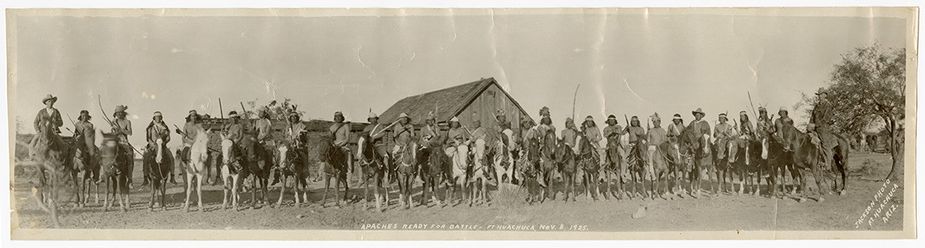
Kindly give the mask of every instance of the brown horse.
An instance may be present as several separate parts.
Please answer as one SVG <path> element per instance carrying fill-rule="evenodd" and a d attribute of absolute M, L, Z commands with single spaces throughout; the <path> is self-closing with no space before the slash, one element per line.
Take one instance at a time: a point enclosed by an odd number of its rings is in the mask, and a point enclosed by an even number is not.
<path fill-rule="evenodd" d="M 825 179 L 831 177 L 831 172 L 844 171 L 847 164 L 847 151 L 836 151 L 835 155 L 831 159 L 834 163 L 833 169 L 826 168 L 821 159 L 823 153 L 813 144 L 810 136 L 798 130 L 795 127 L 787 125 L 781 131 L 782 145 L 786 151 L 792 152 L 792 162 L 795 169 L 803 172 L 807 171 L 812 174 L 817 186 L 819 196 L 817 201 L 824 201 L 823 195 L 829 191 L 823 187 Z M 806 179 L 801 180 L 802 195 L 799 199 L 801 202 L 807 194 Z M 847 150 L 847 140 L 840 141 L 841 150 Z M 844 190 L 845 178 L 845 174 L 843 173 L 841 190 Z M 833 179 L 835 182 L 835 189 L 839 191 L 837 181 Z"/>
<path fill-rule="evenodd" d="M 418 152 L 418 161 L 422 161 L 420 168 L 420 177 L 423 182 L 422 187 L 421 206 L 427 205 L 427 192 L 430 190 L 432 199 L 440 206 L 441 202 L 437 197 L 436 190 L 440 184 L 444 184 L 444 189 L 445 195 L 448 195 L 451 188 L 455 186 L 452 177 L 452 161 L 449 156 L 445 153 L 445 146 L 435 146 L 433 147 L 422 147 Z"/>
<path fill-rule="evenodd" d="M 713 144 L 711 153 L 714 167 L 713 171 L 716 178 L 716 189 L 713 188 L 714 184 L 711 184 L 711 191 L 725 193 L 734 191 L 734 182 L 732 182 L 734 177 L 733 173 L 734 173 L 733 163 L 730 163 L 728 157 L 729 150 L 734 147 L 734 143 L 730 140 L 729 142 L 725 142 L 725 147 L 722 147 L 724 143 L 718 141 Z M 727 156 L 722 158 L 718 157 L 722 150 L 726 150 Z M 729 191 L 726 190 L 726 185 L 729 185 Z"/>
<path fill-rule="evenodd" d="M 277 208 L 282 205 L 286 189 L 288 179 L 293 179 L 293 191 L 294 203 L 296 207 L 301 207 L 301 203 L 309 203 L 309 191 L 308 182 L 310 179 L 310 169 L 308 165 L 308 149 L 301 140 L 296 142 L 282 143 L 277 144 L 274 153 L 274 161 L 279 167 L 282 176 L 280 196 L 276 204 Z"/>
<path fill-rule="evenodd" d="M 578 153 L 576 159 L 580 168 L 582 168 L 583 174 L 583 182 L 585 190 L 585 194 L 592 199 L 597 200 L 600 193 L 600 189 L 598 184 L 600 172 L 600 157 L 591 143 L 583 134 L 579 134 L 578 143 Z"/>
<path fill-rule="evenodd" d="M 681 153 L 689 167 L 687 178 L 689 182 L 689 191 L 692 196 L 698 195 L 702 189 L 703 176 L 708 175 L 714 171 L 713 161 L 709 147 L 708 141 L 694 132 L 692 123 L 682 130 L 679 145 Z"/>
<path fill-rule="evenodd" d="M 558 166 L 559 172 L 563 175 L 564 187 L 563 191 L 564 195 L 564 201 L 568 201 L 570 194 L 572 200 L 576 201 L 575 186 L 578 169 L 573 148 L 562 140 L 560 140 L 554 154 L 555 159 Z"/>
<path fill-rule="evenodd" d="M 369 133 L 364 133 L 358 140 L 358 167 L 361 181 L 364 187 L 364 209 L 368 209 L 370 183 L 372 180 L 374 190 L 374 194 L 377 211 L 382 211 L 382 196 L 380 191 L 385 192 L 385 199 L 386 207 L 388 207 L 387 185 L 386 176 L 388 167 L 387 164 L 389 160 L 388 156 L 383 156 L 377 149 L 369 137 Z"/>
<path fill-rule="evenodd" d="M 166 186 L 168 178 L 174 167 L 174 159 L 162 139 L 157 139 L 154 145 L 156 147 L 150 147 L 144 156 L 143 161 L 146 175 L 151 181 L 151 195 L 149 203 L 149 211 L 153 211 L 155 201 L 156 193 L 160 193 L 161 198 L 160 205 L 162 210 L 166 210 Z"/>
<path fill-rule="evenodd" d="M 119 143 L 119 137 L 114 134 L 103 132 L 103 143 L 100 149 L 100 169 L 101 179 L 107 183 L 107 191 L 103 207 L 105 212 L 114 203 L 110 201 L 110 196 L 115 201 L 117 199 L 123 212 L 129 210 L 131 203 L 129 196 L 128 179 L 131 175 L 129 173 L 130 169 L 129 164 L 133 162 L 124 150 L 126 148 Z M 109 192 L 112 192 L 111 196 Z"/>
<path fill-rule="evenodd" d="M 347 175 L 349 154 L 345 151 L 334 146 L 332 137 L 326 137 L 319 143 L 319 155 L 323 172 L 322 176 L 325 183 L 325 188 L 322 199 L 321 206 L 325 207 L 327 197 L 331 182 L 334 180 L 334 184 L 335 189 L 334 193 L 335 197 L 339 194 L 341 184 L 344 186 L 343 201 L 347 200 L 349 190 L 349 186 L 347 182 Z M 335 199 L 335 205 L 339 207 L 342 200 Z"/>

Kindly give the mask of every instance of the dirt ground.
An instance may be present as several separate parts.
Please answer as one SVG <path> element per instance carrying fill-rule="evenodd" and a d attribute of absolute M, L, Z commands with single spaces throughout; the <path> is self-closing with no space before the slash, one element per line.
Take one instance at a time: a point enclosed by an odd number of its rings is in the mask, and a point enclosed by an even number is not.
<path fill-rule="evenodd" d="M 779 199 L 762 196 L 723 194 L 697 198 L 681 197 L 669 200 L 624 200 L 594 201 L 581 194 L 576 202 L 564 202 L 560 199 L 535 205 L 494 203 L 474 206 L 437 206 L 433 204 L 408 210 L 397 208 L 397 193 L 393 192 L 391 207 L 382 212 L 364 209 L 361 203 L 352 203 L 336 209 L 330 201 L 325 209 L 318 205 L 324 186 L 315 182 L 311 194 L 312 206 L 292 207 L 292 196 L 287 194 L 286 204 L 279 208 L 262 205 L 253 210 L 243 206 L 236 210 L 220 210 L 222 186 L 204 186 L 205 212 L 186 212 L 181 208 L 184 197 L 182 182 L 168 189 L 168 208 L 166 212 L 159 209 L 149 212 L 147 205 L 150 188 L 132 190 L 133 205 L 128 212 L 115 211 L 103 212 L 98 202 L 77 210 L 70 203 L 62 208 L 61 221 L 63 228 L 198 229 L 406 229 L 421 228 L 447 230 L 469 229 L 480 230 L 558 230 L 567 231 L 572 228 L 588 231 L 678 231 L 741 230 L 902 230 L 903 195 L 901 186 L 886 203 L 883 214 L 894 204 L 896 208 L 886 222 L 878 218 L 868 226 L 866 217 L 859 227 L 854 226 L 884 184 L 876 180 L 883 178 L 889 170 L 889 156 L 884 154 L 854 153 L 850 159 L 848 195 L 829 195 L 821 202 L 811 200 L 802 203 L 790 198 Z M 12 223 L 23 228 L 48 228 L 52 225 L 47 214 L 39 209 L 32 195 L 28 179 L 18 177 L 14 185 Z M 269 197 L 275 203 L 279 189 L 274 189 Z M 141 181 L 139 165 L 134 180 L 138 185 Z M 879 201 L 872 205 L 871 213 L 879 208 Z M 250 198 L 250 192 L 241 196 L 247 202 Z M 415 202 L 420 197 L 420 190 L 416 189 Z M 884 187 L 887 194 L 892 188 L 891 184 Z M 350 192 L 360 194 L 362 190 Z"/>

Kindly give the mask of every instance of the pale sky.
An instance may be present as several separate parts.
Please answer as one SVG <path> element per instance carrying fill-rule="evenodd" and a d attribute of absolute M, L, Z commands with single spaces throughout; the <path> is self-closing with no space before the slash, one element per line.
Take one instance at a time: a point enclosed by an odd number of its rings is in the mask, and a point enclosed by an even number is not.
<path fill-rule="evenodd" d="M 240 110 L 238 102 L 257 99 L 261 105 L 274 98 L 291 98 L 312 119 L 331 119 L 333 111 L 342 110 L 350 121 L 364 121 L 369 108 L 379 114 L 403 97 L 494 76 L 535 119 L 541 106 L 549 106 L 556 126 L 563 126 L 564 118 L 571 115 L 573 90 L 581 82 L 576 108 L 579 119 L 592 114 L 598 121 L 613 112 L 624 125 L 622 115 L 646 117 L 657 111 L 665 119 L 678 112 L 689 122 L 692 110 L 702 106 L 712 123 L 719 112 L 727 111 L 732 115 L 749 108 L 746 92 L 751 92 L 755 105 L 766 105 L 773 114 L 781 106 L 792 108 L 803 92 L 811 92 L 824 84 L 843 53 L 878 42 L 888 48 L 905 48 L 905 20 L 892 18 L 794 17 L 688 14 L 612 14 L 526 15 L 488 14 L 448 17 L 435 16 L 243 17 L 214 16 L 204 17 L 22 17 L 17 19 L 16 64 L 11 90 L 11 113 L 26 123 L 28 132 L 42 97 L 50 93 L 59 97 L 57 108 L 75 118 L 80 109 L 89 109 L 98 128 L 106 126 L 97 106 L 96 94 L 101 94 L 106 112 L 111 115 L 115 104 L 128 104 L 136 133 L 131 142 L 140 145 L 144 140 L 143 130 L 155 109 L 163 112 L 168 125 L 181 125 L 189 108 L 219 116 L 217 99 L 221 96 L 225 111 Z M 790 109 L 798 124 L 806 121 L 799 112 Z M 65 127 L 71 127 L 65 114 Z"/>

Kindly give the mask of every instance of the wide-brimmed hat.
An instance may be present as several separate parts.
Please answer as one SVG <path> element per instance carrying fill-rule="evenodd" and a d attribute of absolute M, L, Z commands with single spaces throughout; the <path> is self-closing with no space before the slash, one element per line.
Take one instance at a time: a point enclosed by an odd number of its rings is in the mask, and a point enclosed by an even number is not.
<path fill-rule="evenodd" d="M 114 113 L 126 113 L 127 107 L 128 106 L 122 105 L 117 105 L 115 108 Z"/>
<path fill-rule="evenodd" d="M 705 115 L 705 114 L 702 110 L 701 108 L 697 108 L 696 110 L 692 111 L 692 115 L 695 115 L 699 113 L 700 114 Z"/>
<path fill-rule="evenodd" d="M 673 119 L 678 120 L 682 119 L 682 116 L 678 113 L 677 113 L 673 115 Z"/>
<path fill-rule="evenodd" d="M 56 102 L 58 98 L 57 97 L 50 94 L 47 94 L 42 100 L 42 102 L 43 104 L 50 100 L 50 101 L 55 102 Z"/>
<path fill-rule="evenodd" d="M 400 113 L 398 118 L 407 118 L 411 119 L 410 118 L 407 113 L 401 112 L 403 113 Z"/>
<path fill-rule="evenodd" d="M 229 114 L 229 118 L 238 118 L 240 117 L 238 113 L 235 111 L 230 111 Z"/>

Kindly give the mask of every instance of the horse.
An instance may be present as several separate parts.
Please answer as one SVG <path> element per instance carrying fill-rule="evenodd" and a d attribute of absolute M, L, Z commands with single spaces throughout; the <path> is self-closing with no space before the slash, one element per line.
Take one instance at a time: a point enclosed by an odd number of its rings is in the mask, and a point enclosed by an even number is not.
<path fill-rule="evenodd" d="M 604 177 L 604 195 L 605 199 L 609 198 L 608 194 L 613 197 L 619 199 L 625 194 L 623 186 L 624 180 L 625 164 L 623 152 L 623 148 L 618 137 L 608 137 L 607 146 L 605 150 L 606 154 L 607 162 L 602 172 Z M 616 178 L 616 192 L 612 191 L 611 184 Z"/>
<path fill-rule="evenodd" d="M 310 168 L 308 165 L 308 148 L 300 141 L 285 143 L 281 142 L 275 146 L 275 161 L 281 171 L 280 175 L 282 175 L 280 195 L 276 205 L 277 207 L 281 206 L 284 198 L 287 180 L 292 177 L 293 181 L 293 195 L 296 207 L 301 207 L 302 202 L 309 203 L 308 192 L 309 194 L 308 182 L 310 179 Z"/>
<path fill-rule="evenodd" d="M 650 161 L 647 161 L 647 166 L 652 168 L 645 174 L 650 174 L 650 186 L 647 192 L 649 192 L 649 196 L 653 199 L 658 196 L 664 199 L 666 194 L 668 194 L 670 190 L 669 183 L 669 177 L 671 173 L 672 161 L 675 159 L 671 157 L 672 144 L 665 142 L 658 145 L 654 146 L 655 149 Z M 663 194 L 660 190 L 660 185 L 664 185 L 665 192 Z"/>
<path fill-rule="evenodd" d="M 450 189 L 454 187 L 452 177 L 452 161 L 449 156 L 445 153 L 445 146 L 423 146 L 418 152 L 418 161 L 422 161 L 420 168 L 420 177 L 423 182 L 422 187 L 422 194 L 420 206 L 426 206 L 427 202 L 427 195 L 428 189 L 431 193 L 431 198 L 437 205 L 441 205 L 441 201 L 437 197 L 436 189 L 439 187 L 439 184 L 444 184 L 445 195 L 449 193 Z"/>
<path fill-rule="evenodd" d="M 500 152 L 495 150 L 499 146 L 495 145 L 491 145 L 484 139 L 475 139 L 474 145 L 475 149 L 472 162 L 469 165 L 469 176 L 466 183 L 469 185 L 470 200 L 469 205 L 471 206 L 476 199 L 482 202 L 487 202 L 487 175 L 498 175 L 492 172 L 496 166 L 500 166 L 501 160 L 503 156 L 495 156 L 500 154 Z M 480 156 L 478 151 L 482 151 Z"/>
<path fill-rule="evenodd" d="M 570 194 L 572 201 L 576 201 L 575 186 L 578 169 L 574 151 L 572 147 L 562 140 L 560 140 L 554 154 L 559 172 L 563 175 L 563 180 L 565 184 L 563 189 L 564 195 L 564 201 L 568 201 Z"/>
<path fill-rule="evenodd" d="M 832 157 L 826 160 L 830 162 L 824 168 L 830 169 L 830 173 L 827 173 L 827 175 L 835 174 L 837 176 L 829 178 L 834 182 L 833 189 L 838 192 L 838 194 L 843 195 L 847 194 L 847 188 L 846 190 L 848 160 L 851 142 L 846 138 L 840 135 L 834 133 L 826 126 L 821 126 L 816 128 L 816 132 L 821 136 L 825 136 L 827 135 L 835 139 L 836 145 L 833 149 Z M 841 184 L 839 184 L 839 179 L 841 179 Z M 824 146 L 823 149 L 827 149 Z"/>
<path fill-rule="evenodd" d="M 327 197 L 331 182 L 333 179 L 335 190 L 334 195 L 336 196 L 339 192 L 340 185 L 343 184 L 345 188 L 343 196 L 343 200 L 346 201 L 349 188 L 347 181 L 347 175 L 349 154 L 343 150 L 334 146 L 332 137 L 327 137 L 319 143 L 319 155 L 323 172 L 322 176 L 325 183 L 325 188 L 322 199 L 321 206 L 325 207 Z M 335 199 L 335 205 L 339 207 L 341 201 Z"/>
<path fill-rule="evenodd" d="M 190 203 L 189 203 L 193 187 L 193 179 L 196 179 L 196 191 L 198 199 L 198 210 L 202 211 L 202 190 L 201 188 L 206 167 L 206 163 L 209 158 L 208 149 L 209 135 L 200 126 L 194 138 L 194 141 L 190 149 L 190 161 L 184 165 L 184 173 L 186 177 L 185 181 L 187 185 L 186 194 L 186 198 L 184 204 L 184 210 L 189 212 Z M 177 150 L 177 157 L 181 156 L 183 150 Z"/>
<path fill-rule="evenodd" d="M 264 155 L 257 143 L 254 136 L 250 134 L 245 134 L 242 138 L 239 144 L 234 144 L 231 154 L 240 166 L 239 175 L 239 180 L 244 181 L 249 177 L 253 176 L 251 183 L 251 208 L 255 209 L 258 202 L 264 203 L 268 203 L 269 191 L 268 189 L 271 164 L 271 160 L 262 159 Z M 258 191 L 262 191 L 261 198 L 258 199 Z M 224 148 L 226 137 L 222 135 Z M 222 157 L 227 157 L 224 153 Z"/>
<path fill-rule="evenodd" d="M 714 162 L 714 167 L 713 171 L 716 178 L 716 183 L 717 189 L 713 192 L 727 192 L 725 185 L 729 185 L 729 192 L 734 191 L 734 181 L 733 183 L 734 173 L 733 162 L 730 162 L 729 155 L 730 151 L 734 148 L 735 145 L 731 138 L 726 138 L 730 141 L 725 142 L 725 147 L 722 146 L 723 142 L 715 142 L 711 147 L 712 151 L 711 155 Z M 728 156 L 720 158 L 719 155 L 724 148 Z M 711 184 L 711 191 L 713 188 L 713 184 Z"/>
<path fill-rule="evenodd" d="M 393 159 L 392 164 L 395 164 L 399 189 L 399 202 L 403 208 L 408 209 L 411 207 L 411 197 L 414 178 L 417 171 L 416 150 L 417 148 L 415 143 L 412 143 L 405 146 L 399 151 L 397 156 Z"/>
<path fill-rule="evenodd" d="M 374 194 L 376 205 L 376 210 L 382 212 L 382 202 L 381 204 L 382 196 L 380 190 L 385 192 L 385 199 L 386 207 L 388 207 L 388 199 L 387 188 L 383 188 L 383 183 L 388 184 L 386 180 L 388 157 L 382 155 L 372 143 L 368 133 L 362 135 L 358 140 L 358 152 L 357 156 L 358 160 L 360 179 L 364 187 L 364 209 L 368 209 L 369 195 L 369 191 L 370 181 L 373 181 Z"/>
<path fill-rule="evenodd" d="M 541 200 L 541 187 L 539 181 L 542 173 L 539 169 L 541 161 L 541 151 L 542 147 L 538 138 L 537 137 L 524 139 L 523 145 L 524 145 L 517 168 L 517 170 L 520 175 L 521 181 L 520 180 L 521 186 L 527 188 L 528 195 L 527 200 L 528 204 L 532 204 Z"/>
<path fill-rule="evenodd" d="M 836 151 L 836 154 L 831 158 L 834 162 L 834 168 L 829 171 L 824 171 L 823 165 L 821 159 L 823 154 L 812 142 L 811 138 L 806 134 L 796 129 L 795 127 L 787 125 L 781 130 L 782 145 L 786 151 L 792 152 L 792 161 L 793 165 L 796 170 L 809 171 L 813 176 L 817 186 L 819 196 L 817 201 L 824 201 L 823 195 L 829 192 L 823 186 L 825 178 L 832 174 L 828 174 L 832 172 L 844 171 L 846 166 L 847 152 Z M 806 184 L 806 179 L 801 180 L 802 196 L 798 199 L 803 202 L 803 197 L 807 195 Z M 843 148 L 838 150 L 846 149 L 847 140 L 841 139 L 838 144 Z M 845 177 L 843 173 L 841 190 L 844 190 Z M 833 179 L 835 182 L 835 187 L 838 191 L 837 181 Z"/>
<path fill-rule="evenodd" d="M 578 149 L 576 160 L 583 171 L 583 182 L 586 195 L 597 201 L 598 194 L 600 196 L 600 189 L 598 185 L 598 182 L 600 170 L 600 156 L 599 156 L 589 140 L 581 134 L 579 134 L 577 143 Z"/>
<path fill-rule="evenodd" d="M 166 210 L 166 185 L 168 178 L 174 167 L 174 159 L 166 147 L 166 145 L 163 140 L 159 138 L 155 142 L 153 150 L 149 150 L 145 155 L 143 161 L 146 165 L 142 167 L 147 169 L 145 172 L 146 176 L 151 180 L 151 195 L 149 203 L 149 211 L 153 211 L 156 195 L 159 191 L 161 195 L 161 203 L 162 210 Z"/>
<path fill-rule="evenodd" d="M 752 191 L 755 196 L 760 195 L 760 186 L 762 173 L 767 170 L 766 165 L 761 157 L 762 149 L 762 143 L 753 139 L 739 139 L 737 145 L 733 145 L 731 149 L 737 149 L 736 155 L 733 159 L 732 167 L 739 176 L 739 187 L 737 193 L 740 194 L 744 194 L 748 193 L 747 187 L 754 186 L 754 191 Z"/>
<path fill-rule="evenodd" d="M 128 179 L 131 175 L 129 173 L 130 169 L 129 164 L 133 162 L 132 158 L 128 157 L 124 149 L 126 148 L 119 143 L 119 138 L 116 134 L 102 132 L 103 142 L 100 151 L 100 169 L 101 179 L 107 182 L 107 190 L 103 208 L 106 212 L 113 202 L 109 201 L 111 196 L 114 201 L 118 201 L 123 212 L 127 211 L 131 204 L 129 196 L 129 183 Z"/>
<path fill-rule="evenodd" d="M 637 141 L 630 150 L 626 160 L 627 162 L 627 168 L 625 169 L 628 173 L 632 185 L 631 196 L 642 196 L 638 189 L 640 183 L 642 183 L 641 188 L 646 192 L 645 183 L 645 170 L 646 162 L 644 157 L 647 147 L 645 143 L 638 139 Z"/>
<path fill-rule="evenodd" d="M 80 145 L 79 141 L 77 143 L 72 162 L 73 164 L 71 173 L 73 178 L 76 178 L 74 183 L 79 187 L 77 195 L 78 207 L 82 207 L 89 202 L 89 196 L 91 188 L 91 183 L 95 185 L 95 202 L 99 204 L 100 198 L 100 182 L 100 163 L 99 150 L 94 147 L 90 148 L 85 145 Z M 76 137 L 75 140 L 83 140 L 83 137 Z M 89 149 L 96 149 L 93 153 L 89 152 Z M 80 196 L 82 193 L 84 197 L 82 201 Z M 81 173 L 79 177 L 76 174 Z M 77 181 L 79 178 L 79 184 Z"/>
<path fill-rule="evenodd" d="M 689 183 L 689 189 L 691 196 L 695 196 L 699 194 L 702 189 L 703 176 L 708 175 L 714 170 L 713 163 L 709 146 L 709 141 L 695 133 L 693 122 L 682 130 L 679 144 L 680 152 L 685 159 L 686 163 L 690 165 L 690 169 L 687 176 Z"/>

